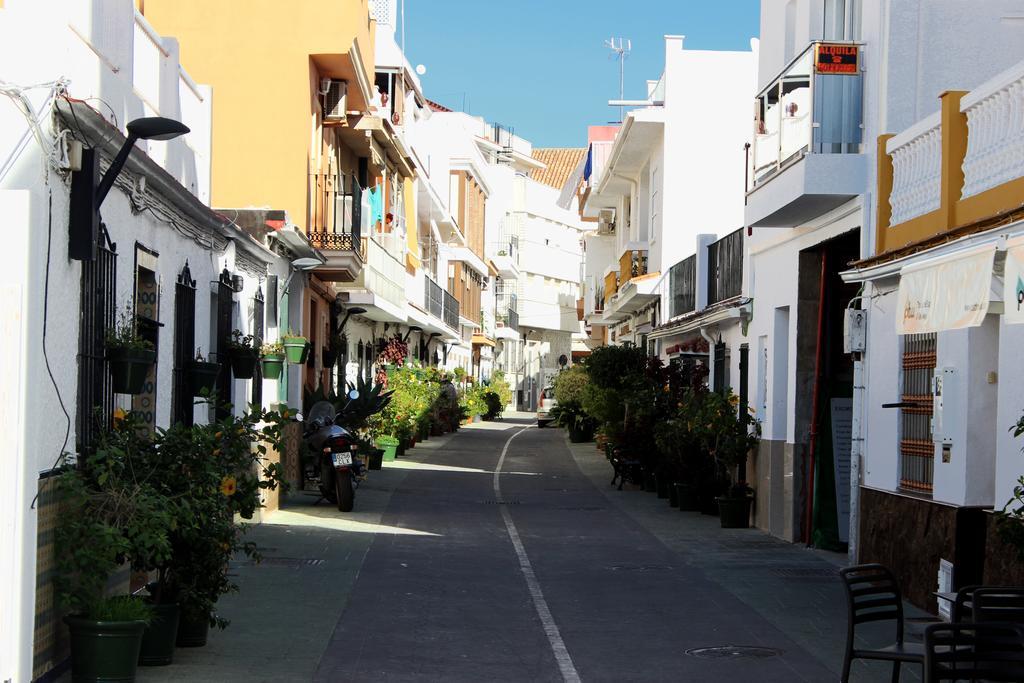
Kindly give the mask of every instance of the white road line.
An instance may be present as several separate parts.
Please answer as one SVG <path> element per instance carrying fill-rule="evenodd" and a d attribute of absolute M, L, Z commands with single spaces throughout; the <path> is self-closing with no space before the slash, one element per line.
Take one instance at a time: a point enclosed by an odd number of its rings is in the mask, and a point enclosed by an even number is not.
<path fill-rule="evenodd" d="M 520 568 L 528 587 L 533 603 L 561 672 L 564 681 L 568 683 L 578 683 L 580 678 L 551 613 L 510 513 L 506 505 L 499 505 L 507 531 L 519 560 Z M 517 432 L 508 438 L 501 453 L 493 478 L 493 487 L 496 500 L 500 502 L 503 500 L 500 486 L 500 476 L 504 460 L 510 444 L 514 438 L 526 431 L 527 427 Z"/>

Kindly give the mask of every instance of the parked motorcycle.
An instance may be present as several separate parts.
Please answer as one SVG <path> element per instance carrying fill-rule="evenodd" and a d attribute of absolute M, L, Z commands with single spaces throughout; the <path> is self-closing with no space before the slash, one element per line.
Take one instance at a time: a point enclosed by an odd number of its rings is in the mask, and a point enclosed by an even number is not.
<path fill-rule="evenodd" d="M 353 434 L 337 423 L 343 411 L 337 413 L 334 406 L 330 401 L 319 401 L 313 405 L 306 417 L 305 439 L 312 452 L 316 455 L 320 471 L 320 481 L 319 488 L 321 495 L 332 503 L 336 503 L 339 511 L 348 512 L 353 510 L 355 491 L 358 485 L 358 479 L 362 474 L 362 465 L 356 457 L 357 445 Z M 353 390 L 349 395 L 350 402 L 359 397 L 358 392 Z"/>

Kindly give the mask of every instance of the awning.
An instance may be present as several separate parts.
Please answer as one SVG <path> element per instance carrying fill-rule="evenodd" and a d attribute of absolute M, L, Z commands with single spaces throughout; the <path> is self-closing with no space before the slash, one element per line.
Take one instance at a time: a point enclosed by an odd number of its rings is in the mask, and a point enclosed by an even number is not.
<path fill-rule="evenodd" d="M 900 270 L 897 310 L 903 312 L 896 320 L 898 334 L 916 334 L 980 326 L 988 312 L 993 286 L 993 273 L 996 245 L 990 244 L 969 251 L 905 266 Z"/>
<path fill-rule="evenodd" d="M 496 346 L 496 342 L 483 335 L 477 334 L 473 334 L 471 341 L 473 345 L 480 345 L 494 347 Z"/>

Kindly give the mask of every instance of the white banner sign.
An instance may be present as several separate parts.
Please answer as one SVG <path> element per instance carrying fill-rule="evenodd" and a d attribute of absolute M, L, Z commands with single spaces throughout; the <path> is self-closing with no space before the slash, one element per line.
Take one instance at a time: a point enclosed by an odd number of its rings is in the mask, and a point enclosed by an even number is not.
<path fill-rule="evenodd" d="M 898 297 L 897 333 L 912 334 L 934 332 L 977 326 L 982 323 L 988 311 L 992 281 L 995 246 L 976 252 L 928 264 L 905 266 L 901 272 Z"/>
<path fill-rule="evenodd" d="M 1015 324 L 1024 323 L 1024 243 L 1007 248 L 1003 288 L 1004 314 L 1004 322 Z"/>

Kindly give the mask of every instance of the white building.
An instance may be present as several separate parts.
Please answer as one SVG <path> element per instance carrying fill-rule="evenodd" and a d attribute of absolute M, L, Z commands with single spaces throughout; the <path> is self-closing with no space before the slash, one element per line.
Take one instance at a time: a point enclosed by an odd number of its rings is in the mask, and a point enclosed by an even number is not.
<path fill-rule="evenodd" d="M 584 191 L 584 216 L 596 221 L 596 231 L 587 237 L 584 314 L 591 328 L 604 327 L 601 337 L 612 344 L 632 343 L 671 361 L 708 363 L 712 357 L 723 363 L 730 348 L 733 367 L 739 363 L 738 347 L 744 342 L 739 323 L 749 315 L 749 303 L 741 299 L 743 264 L 742 208 L 744 145 L 751 138 L 747 107 L 754 74 L 754 53 L 686 50 L 681 36 L 665 36 L 665 68 L 660 80 L 648 82 L 648 100 L 631 104 L 642 107 L 629 112 L 609 147 L 606 131 L 596 130 L 590 149 L 590 177 Z M 716 377 L 716 388 L 730 385 L 729 373 Z M 709 356 L 709 345 L 719 349 Z"/>
<path fill-rule="evenodd" d="M 262 337 L 268 334 L 267 280 L 273 273 L 286 278 L 289 255 L 280 257 L 209 208 L 211 89 L 195 84 L 178 63 L 177 41 L 158 35 L 128 0 L 43 3 L 9 0 L 0 11 L 0 63 L 4 63 L 0 109 L 0 204 L 8 221 L 5 268 L 0 276 L 0 318 L 4 319 L 2 388 L 5 452 L 13 455 L 3 484 L 0 579 L 7 588 L 0 599 L 0 680 L 31 680 L 48 672 L 66 656 L 51 578 L 55 552 L 52 537 L 58 514 L 50 478 L 65 455 L 88 449 L 96 438 L 95 410 L 108 420 L 115 406 L 137 410 L 155 429 L 177 421 L 208 420 L 207 410 L 193 407 L 184 371 L 199 349 L 207 359 L 222 351 L 226 327 Z M 91 188 L 84 175 L 94 154 L 104 171 L 126 140 L 126 123 L 150 115 L 183 121 L 192 132 L 171 141 L 138 141 L 102 206 L 99 236 L 76 232 L 92 259 L 71 258 L 69 247 L 71 186 Z M 157 360 L 143 395 L 112 394 L 103 349 L 105 332 L 126 308 L 138 318 L 142 333 L 156 343 Z M 220 389 L 240 407 L 264 393 L 262 383 L 234 379 L 222 366 Z M 277 400 L 276 389 L 268 382 L 266 401 Z"/>

